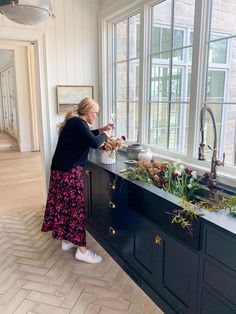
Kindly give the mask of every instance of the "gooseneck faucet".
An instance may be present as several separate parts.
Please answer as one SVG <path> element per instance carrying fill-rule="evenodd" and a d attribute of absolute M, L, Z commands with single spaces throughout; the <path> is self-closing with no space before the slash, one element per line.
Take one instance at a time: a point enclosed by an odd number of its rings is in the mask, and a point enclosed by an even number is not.
<path fill-rule="evenodd" d="M 205 117 L 206 111 L 209 113 L 212 120 L 214 132 L 213 149 L 208 145 L 207 145 L 210 150 L 212 150 L 211 167 L 211 173 L 210 171 L 211 178 L 214 183 L 216 183 L 216 178 L 217 176 L 216 171 L 216 167 L 221 165 L 223 166 L 225 162 L 225 153 L 223 153 L 223 159 L 222 161 L 218 159 L 217 154 L 218 156 L 217 145 L 217 132 L 215 119 L 212 111 L 208 106 L 204 105 L 201 109 L 200 114 L 200 126 L 201 138 L 201 142 L 199 146 L 198 156 L 198 160 L 205 160 L 205 148 L 204 137 L 205 121 Z"/>

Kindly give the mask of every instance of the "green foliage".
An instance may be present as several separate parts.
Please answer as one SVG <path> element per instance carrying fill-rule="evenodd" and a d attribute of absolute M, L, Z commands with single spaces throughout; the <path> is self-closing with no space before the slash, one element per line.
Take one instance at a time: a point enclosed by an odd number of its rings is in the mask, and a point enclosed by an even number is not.
<path fill-rule="evenodd" d="M 172 213 L 167 213 L 172 216 L 172 222 L 180 225 L 184 229 L 188 230 L 189 234 L 193 235 L 192 222 L 198 217 L 204 215 L 199 212 L 201 208 L 212 212 L 216 212 L 224 209 L 228 209 L 230 214 L 234 217 L 236 217 L 236 195 L 228 196 L 218 190 L 206 188 L 207 193 L 207 197 L 204 196 L 204 201 L 198 201 L 194 198 L 194 194 L 200 187 L 196 172 L 183 166 L 179 161 L 174 163 L 153 161 L 155 162 L 148 162 L 140 161 L 136 167 L 127 169 L 125 173 L 130 180 L 137 180 L 154 185 L 164 190 L 181 198 L 179 205 L 182 208 L 174 210 Z"/>
<path fill-rule="evenodd" d="M 226 208 L 228 208 L 230 212 L 230 214 L 234 217 L 236 217 L 236 195 L 232 195 L 234 196 L 229 197 L 226 202 Z"/>
<path fill-rule="evenodd" d="M 179 203 L 179 205 L 182 207 L 179 209 L 174 210 L 172 213 L 169 214 L 172 216 L 172 220 L 171 223 L 175 223 L 180 225 L 184 230 L 185 228 L 192 237 L 193 235 L 193 231 L 192 224 L 193 220 L 196 220 L 199 216 L 203 216 L 202 215 L 194 204 L 190 201 L 188 201 L 184 198 L 183 197 Z"/>
<path fill-rule="evenodd" d="M 142 181 L 143 182 L 154 185 L 154 181 L 151 178 L 148 171 L 147 170 L 144 166 L 141 166 L 133 168 L 128 168 L 125 173 L 129 179 L 134 180 Z"/>

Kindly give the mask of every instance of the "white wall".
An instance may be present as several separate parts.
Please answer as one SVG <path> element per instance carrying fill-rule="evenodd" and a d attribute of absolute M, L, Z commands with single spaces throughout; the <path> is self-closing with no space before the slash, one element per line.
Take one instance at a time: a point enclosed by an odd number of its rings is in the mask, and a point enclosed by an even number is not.
<path fill-rule="evenodd" d="M 0 15 L 0 41 L 6 40 L 8 44 L 15 41 L 34 41 L 38 44 L 40 65 L 38 72 L 40 75 L 40 92 L 37 96 L 41 103 L 40 106 L 43 123 L 44 132 L 43 137 L 44 142 L 48 141 L 48 147 L 45 148 L 45 157 L 46 167 L 48 167 L 57 141 L 56 125 L 62 118 L 57 115 L 56 92 L 56 85 L 95 85 L 95 100 L 99 97 L 98 88 L 98 26 L 97 19 L 99 7 L 98 0 L 52 0 L 52 4 L 54 8 L 55 18 L 49 18 L 46 21 L 34 26 L 26 26 L 12 22 L 2 15 Z"/>
<path fill-rule="evenodd" d="M 54 146 L 57 138 L 56 129 L 56 124 L 60 121 L 60 117 L 56 113 L 57 108 L 56 103 L 56 85 L 95 85 L 95 99 L 98 99 L 98 46 L 97 39 L 98 35 L 97 18 L 99 6 L 97 1 L 93 0 L 55 0 L 55 12 L 56 18 L 47 22 L 46 33 L 46 59 L 48 71 L 49 109 L 49 114 L 51 118 L 51 126 L 52 146 Z"/>

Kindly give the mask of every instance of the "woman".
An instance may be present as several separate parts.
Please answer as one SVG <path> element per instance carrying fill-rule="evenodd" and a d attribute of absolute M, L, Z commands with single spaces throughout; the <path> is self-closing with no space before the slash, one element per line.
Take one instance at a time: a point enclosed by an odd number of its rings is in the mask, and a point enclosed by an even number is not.
<path fill-rule="evenodd" d="M 60 124 L 58 143 L 52 161 L 48 196 L 46 206 L 42 231 L 52 231 L 52 237 L 57 239 L 62 240 L 62 249 L 67 250 L 73 247 L 78 246 L 75 256 L 76 259 L 91 263 L 99 263 L 102 258 L 86 248 L 85 216 L 84 203 L 84 192 L 83 169 L 86 163 L 90 147 L 97 148 L 104 143 L 107 138 L 106 131 L 114 128 L 114 124 L 108 124 L 102 128 L 95 130 L 90 130 L 89 124 L 93 124 L 99 114 L 99 106 L 93 99 L 85 98 L 79 103 L 76 115 L 68 112 L 63 123 Z"/>

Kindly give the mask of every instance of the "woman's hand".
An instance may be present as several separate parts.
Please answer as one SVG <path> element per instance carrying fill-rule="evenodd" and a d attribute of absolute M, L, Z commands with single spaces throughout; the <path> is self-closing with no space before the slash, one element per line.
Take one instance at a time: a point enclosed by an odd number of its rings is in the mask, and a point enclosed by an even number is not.
<path fill-rule="evenodd" d="M 114 129 L 115 125 L 113 122 L 111 122 L 109 123 L 103 127 L 99 129 L 100 134 L 102 132 L 104 132 L 109 131 Z"/>

